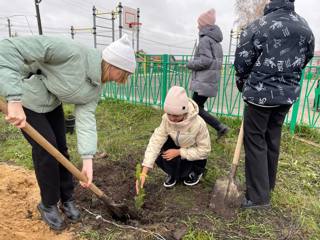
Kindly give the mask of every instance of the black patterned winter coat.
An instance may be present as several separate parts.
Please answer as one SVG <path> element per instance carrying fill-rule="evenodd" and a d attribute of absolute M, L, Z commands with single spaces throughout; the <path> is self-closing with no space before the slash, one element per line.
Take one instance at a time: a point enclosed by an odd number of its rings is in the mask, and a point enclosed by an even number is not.
<path fill-rule="evenodd" d="M 198 93 L 199 95 L 209 97 L 214 97 L 217 95 L 218 87 L 221 75 L 222 64 L 223 60 L 223 54 L 221 42 L 224 39 L 220 28 L 216 25 L 212 26 L 207 26 L 201 29 L 199 33 L 199 43 L 195 52 L 194 59 L 188 62 L 187 66 L 192 72 L 192 78 L 190 86 L 191 90 Z"/>
<path fill-rule="evenodd" d="M 294 10 L 294 0 L 273 0 L 266 6 L 264 16 L 250 24 L 241 34 L 240 43 L 236 50 L 235 67 L 239 85 L 244 81 L 243 94 L 243 99 L 247 102 L 264 106 L 291 105 L 297 100 L 300 94 L 300 82 L 302 70 L 313 56 L 314 52 L 314 37 L 312 32 L 304 18 L 300 17 Z"/>

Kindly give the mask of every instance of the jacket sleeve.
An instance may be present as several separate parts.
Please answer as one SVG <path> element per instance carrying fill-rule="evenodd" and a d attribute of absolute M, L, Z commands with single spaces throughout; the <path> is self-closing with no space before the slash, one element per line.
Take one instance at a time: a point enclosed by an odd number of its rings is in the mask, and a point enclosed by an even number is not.
<path fill-rule="evenodd" d="M 21 72 L 22 72 L 24 62 L 22 61 L 24 60 L 18 49 L 7 39 L 0 42 L 0 96 L 5 97 L 7 101 L 16 100 L 21 100 L 22 96 L 22 81 L 23 77 Z"/>
<path fill-rule="evenodd" d="M 88 158 L 92 158 L 96 152 L 97 148 L 97 134 L 96 125 L 95 112 L 97 105 L 97 101 L 93 101 L 86 104 L 80 105 L 76 105 L 75 107 L 76 127 L 77 139 L 78 151 L 82 159 Z"/>
<path fill-rule="evenodd" d="M 207 159 L 209 154 L 211 150 L 211 144 L 209 132 L 207 127 L 205 124 L 201 124 L 201 126 L 199 130 L 199 132 L 196 137 L 196 145 L 195 147 L 185 148 L 180 148 L 180 152 L 181 158 L 186 159 L 190 161 L 196 160 Z"/>
<path fill-rule="evenodd" d="M 204 37 L 199 39 L 201 40 L 200 41 L 198 47 L 198 53 L 200 55 L 196 57 L 192 60 L 188 62 L 187 66 L 190 70 L 197 71 L 208 69 L 211 65 L 213 61 L 213 55 L 210 42 L 208 38 Z"/>
<path fill-rule="evenodd" d="M 238 77 L 240 81 L 247 79 L 262 50 L 262 41 L 260 38 L 260 31 L 258 31 L 259 27 L 256 21 L 251 24 L 244 30 L 241 33 L 239 45 L 237 47 L 235 55 L 235 60 L 234 64 L 236 72 L 236 76 Z"/>
<path fill-rule="evenodd" d="M 162 147 L 167 140 L 168 138 L 168 134 L 166 131 L 165 122 L 163 119 L 159 127 L 155 129 L 155 130 L 150 139 L 147 147 L 142 165 L 149 168 L 153 168 L 153 166 L 159 154 Z"/>
<path fill-rule="evenodd" d="M 13 100 L 17 101 L 21 101 L 22 97 L 22 80 L 21 82 L 22 77 L 18 70 L 14 69 L 7 68 L 4 68 L 0 69 L 0 96 L 4 96 L 7 101 L 11 101 Z"/>
<path fill-rule="evenodd" d="M 303 67 L 304 69 L 306 66 L 313 57 L 314 56 L 315 44 L 315 39 L 313 33 L 311 32 L 308 43 L 308 50 L 306 56 L 306 60 Z"/>

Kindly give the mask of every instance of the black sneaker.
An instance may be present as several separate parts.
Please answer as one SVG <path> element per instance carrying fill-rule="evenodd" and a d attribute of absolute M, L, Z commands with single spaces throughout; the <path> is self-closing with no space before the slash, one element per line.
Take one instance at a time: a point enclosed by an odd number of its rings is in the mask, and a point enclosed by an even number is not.
<path fill-rule="evenodd" d="M 270 202 L 262 203 L 255 203 L 250 200 L 249 200 L 246 198 L 244 198 L 243 202 L 241 204 L 241 208 L 244 209 L 266 209 L 271 207 L 271 206 Z"/>
<path fill-rule="evenodd" d="M 163 184 L 164 187 L 169 188 L 173 187 L 176 183 L 176 181 L 173 176 L 168 175 Z"/>
<path fill-rule="evenodd" d="M 197 174 L 194 172 L 190 172 L 192 173 L 189 173 L 188 177 L 184 180 L 184 184 L 188 186 L 193 186 L 199 183 L 200 180 L 203 174 L 201 173 L 202 174 Z"/>

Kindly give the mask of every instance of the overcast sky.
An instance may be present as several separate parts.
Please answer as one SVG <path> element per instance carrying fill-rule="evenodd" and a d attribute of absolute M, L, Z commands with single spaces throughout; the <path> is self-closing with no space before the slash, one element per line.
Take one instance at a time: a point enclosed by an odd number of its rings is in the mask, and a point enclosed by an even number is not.
<path fill-rule="evenodd" d="M 198 31 L 197 26 L 197 17 L 203 12 L 211 8 L 215 8 L 217 12 L 217 23 L 222 29 L 224 36 L 223 45 L 225 53 L 227 53 L 230 39 L 230 30 L 233 28 L 235 16 L 234 7 L 235 0 L 127 0 L 123 0 L 121 4 L 134 8 L 140 8 L 142 24 L 140 37 L 140 49 L 144 50 L 148 53 L 191 54 L 193 50 Z M 41 16 L 44 34 L 49 35 L 57 35 L 71 38 L 70 31 L 71 24 L 76 28 L 92 28 L 92 6 L 95 5 L 100 12 L 108 12 L 115 9 L 119 1 L 107 0 L 42 0 L 40 7 Z M 12 33 L 16 33 L 19 35 L 25 35 L 38 34 L 35 12 L 34 0 L 9 0 L 11 1 L 0 0 L 0 40 L 8 36 L 8 27 L 6 17 L 10 18 L 12 26 Z M 316 48 L 320 49 L 320 0 L 296 0 L 296 12 L 306 18 L 316 37 Z M 75 39 L 93 47 L 93 38 L 90 30 L 76 32 Z M 98 37 L 98 43 L 110 43 L 110 39 Z M 107 26 L 111 26 L 110 21 L 104 21 L 99 20 L 99 25 Z M 107 36 L 109 33 L 102 33 L 100 28 L 100 33 Z M 115 36 L 118 37 L 118 28 Z M 13 15 L 25 15 L 23 16 L 11 16 Z"/>

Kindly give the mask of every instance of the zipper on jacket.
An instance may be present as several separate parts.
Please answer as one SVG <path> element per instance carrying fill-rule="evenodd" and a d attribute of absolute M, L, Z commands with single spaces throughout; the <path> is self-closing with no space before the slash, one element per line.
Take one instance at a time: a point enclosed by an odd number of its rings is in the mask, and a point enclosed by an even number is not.
<path fill-rule="evenodd" d="M 176 142 L 177 142 L 177 146 L 180 146 L 179 141 L 179 139 L 180 131 L 177 131 Z"/>

